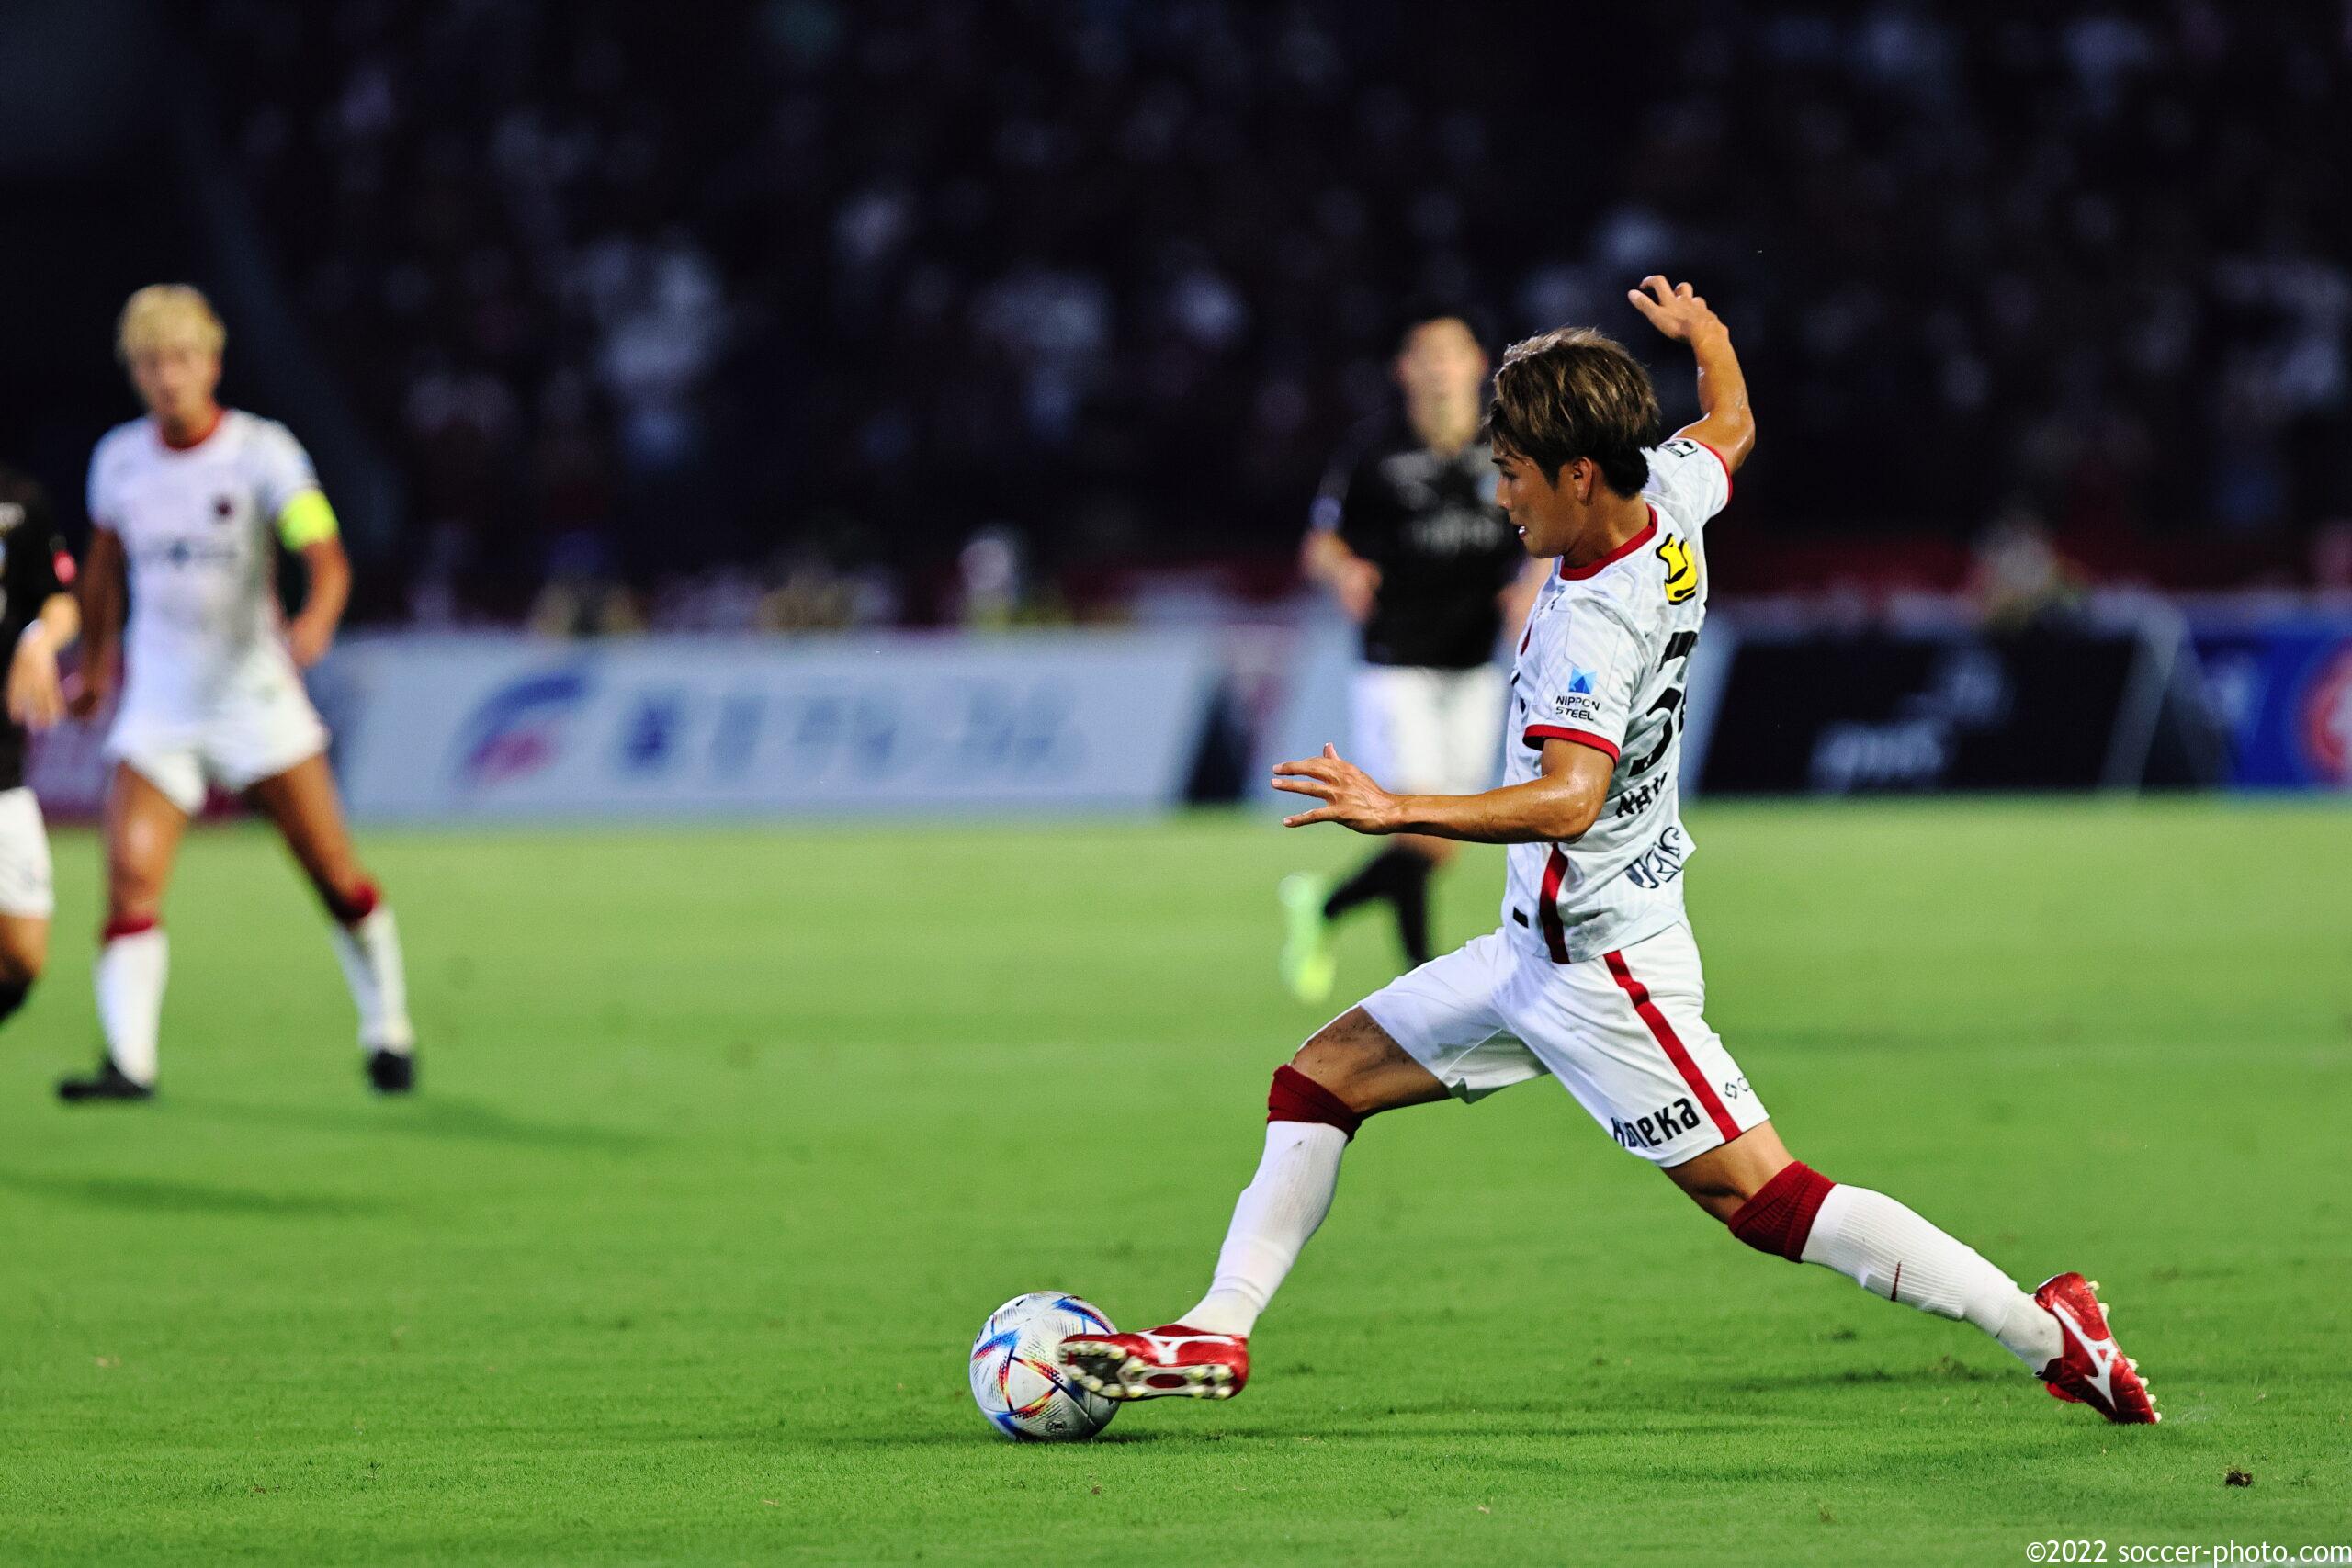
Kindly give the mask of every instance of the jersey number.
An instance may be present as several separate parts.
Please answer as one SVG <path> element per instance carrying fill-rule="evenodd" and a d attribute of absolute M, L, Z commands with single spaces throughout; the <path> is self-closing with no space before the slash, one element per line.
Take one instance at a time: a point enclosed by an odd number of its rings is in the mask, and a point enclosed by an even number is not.
<path fill-rule="evenodd" d="M 1683 724 L 1684 682 L 1687 678 L 1687 661 L 1699 638 L 1695 631 L 1681 631 L 1670 636 L 1658 668 L 1662 676 L 1669 666 L 1679 666 L 1674 682 L 1650 705 L 1648 712 L 1665 714 L 1666 719 L 1657 745 L 1630 769 L 1630 776 L 1638 777 L 1657 766 L 1679 732 Z"/>

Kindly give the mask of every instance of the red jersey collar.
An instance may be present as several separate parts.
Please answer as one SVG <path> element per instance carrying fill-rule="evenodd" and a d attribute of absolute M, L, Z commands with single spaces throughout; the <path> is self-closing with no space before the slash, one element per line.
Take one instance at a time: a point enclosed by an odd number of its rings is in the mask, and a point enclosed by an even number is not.
<path fill-rule="evenodd" d="M 1648 520 L 1641 530 L 1606 556 L 1579 567 L 1570 569 L 1562 557 L 1558 576 L 1565 581 L 1583 581 L 1590 578 L 1611 565 L 1640 549 L 1654 537 L 1657 530 L 1657 519 L 1654 505 L 1648 505 Z"/>

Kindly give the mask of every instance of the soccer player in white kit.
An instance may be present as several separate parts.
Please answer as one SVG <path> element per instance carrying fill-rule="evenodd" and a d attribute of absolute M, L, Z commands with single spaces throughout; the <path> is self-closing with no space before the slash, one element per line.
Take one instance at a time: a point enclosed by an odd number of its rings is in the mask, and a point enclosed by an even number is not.
<path fill-rule="evenodd" d="M 278 829 L 334 920 L 334 942 L 356 1006 L 367 1075 L 377 1090 L 398 1094 L 414 1086 L 414 1036 L 407 1009 L 401 944 L 393 915 L 354 852 L 325 752 L 329 737 L 300 677 L 329 651 L 349 592 L 350 570 L 334 518 L 303 449 L 284 425 L 217 403 L 225 332 L 204 296 L 189 287 L 157 285 L 133 294 L 119 321 L 119 351 L 149 415 L 109 431 L 92 456 L 88 506 L 94 531 L 84 576 L 85 674 L 76 710 L 92 713 L 113 693 L 118 636 L 123 640 L 120 701 L 105 749 L 113 764 L 106 807 L 107 916 L 95 978 L 107 1055 L 96 1074 L 59 1084 L 67 1101 L 146 1099 L 153 1090 L 168 951 L 160 915 L 172 865 L 188 819 L 203 807 L 209 781 L 243 795 Z M 274 536 L 303 559 L 309 585 L 300 615 L 284 621 L 275 592 Z"/>
<path fill-rule="evenodd" d="M 2030 1295 L 1983 1257 L 1888 1196 L 1825 1179 L 1786 1151 L 1748 1079 L 1704 1020 L 1701 962 L 1682 905 L 1682 875 L 1696 845 L 1679 820 L 1677 784 L 1684 682 L 1709 593 L 1703 533 L 1755 440 L 1745 383 L 1726 329 L 1691 288 L 1653 276 L 1629 297 L 1651 323 L 1694 352 L 1702 418 L 1660 446 L 1658 404 L 1645 371 L 1616 343 L 1589 329 L 1563 329 L 1515 344 L 1498 371 L 1487 422 L 1504 505 L 1532 557 L 1558 558 L 1517 646 L 1503 786 L 1470 795 L 1395 795 L 1335 753 L 1276 767 L 1274 786 L 1320 802 L 1287 823 L 1337 822 L 1363 833 L 1415 832 L 1511 846 L 1500 928 L 1408 974 L 1324 1027 L 1273 1077 L 1262 1163 L 1238 1203 L 1207 1295 L 1179 1320 L 1150 1331 L 1068 1340 L 1061 1356 L 1078 1382 L 1110 1398 L 1230 1397 L 1249 1378 L 1248 1335 L 1330 1205 L 1344 1148 L 1367 1116 L 1453 1095 L 1468 1101 L 1541 1075 L 1555 1076 L 1628 1153 L 1651 1162 L 1742 1242 L 1782 1258 L 1827 1266 L 1889 1300 L 1973 1325 L 1997 1339 L 2057 1394 L 2124 1424 L 2159 1419 L 2146 1385 L 2115 1344 L 2094 1285 L 2075 1272 L 2055 1276 Z"/>

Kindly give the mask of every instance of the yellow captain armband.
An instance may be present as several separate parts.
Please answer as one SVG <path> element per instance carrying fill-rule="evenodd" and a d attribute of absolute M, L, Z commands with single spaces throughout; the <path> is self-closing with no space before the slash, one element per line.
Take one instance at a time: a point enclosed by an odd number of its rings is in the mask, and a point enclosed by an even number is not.
<path fill-rule="evenodd" d="M 311 545 L 337 538 L 340 525 L 323 492 L 311 488 L 291 498 L 278 515 L 277 525 L 280 537 L 287 548 L 298 552 Z"/>

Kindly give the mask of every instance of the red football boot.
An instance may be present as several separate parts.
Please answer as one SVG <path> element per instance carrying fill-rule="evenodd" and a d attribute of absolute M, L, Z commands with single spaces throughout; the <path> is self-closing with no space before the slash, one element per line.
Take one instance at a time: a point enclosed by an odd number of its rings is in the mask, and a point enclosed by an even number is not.
<path fill-rule="evenodd" d="M 2148 1385 L 2138 1374 L 2136 1362 L 2122 1355 L 2112 1336 L 2104 1306 L 2097 1295 L 2098 1286 L 2072 1271 L 2050 1279 L 2034 1292 L 2034 1301 L 2055 1317 L 2061 1327 L 2062 1353 L 2040 1372 L 2053 1397 L 2088 1404 L 2111 1423 L 2147 1424 L 2162 1420 Z"/>
<path fill-rule="evenodd" d="M 1178 1324 L 1143 1332 L 1067 1338 L 1060 1347 L 1060 1358 L 1079 1383 L 1102 1397 L 1125 1401 L 1168 1397 L 1225 1399 L 1240 1392 L 1248 1381 L 1250 1366 L 1246 1337 L 1238 1335 L 1207 1333 Z"/>

